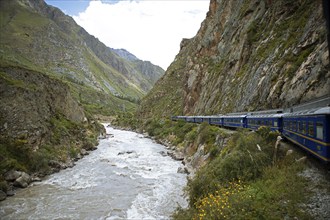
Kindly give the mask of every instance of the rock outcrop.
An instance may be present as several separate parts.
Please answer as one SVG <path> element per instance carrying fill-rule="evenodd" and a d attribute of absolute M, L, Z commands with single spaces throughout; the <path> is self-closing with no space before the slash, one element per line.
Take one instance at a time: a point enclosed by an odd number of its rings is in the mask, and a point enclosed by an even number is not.
<path fill-rule="evenodd" d="M 0 124 L 1 137 L 8 137 L 16 139 L 20 138 L 25 140 L 36 147 L 44 142 L 50 134 L 51 120 L 58 115 L 62 115 L 66 119 L 76 123 L 82 123 L 85 118 L 85 114 L 82 108 L 72 97 L 68 87 L 58 80 L 52 79 L 45 75 L 34 71 L 15 67 L 0 67 Z"/>
<path fill-rule="evenodd" d="M 26 188 L 31 181 L 29 174 L 35 174 L 41 176 L 52 173 L 73 165 L 73 160 L 87 154 L 86 150 L 94 149 L 96 144 L 99 133 L 104 132 L 104 128 L 93 120 L 91 116 L 87 116 L 84 110 L 72 96 L 68 86 L 59 80 L 50 77 L 42 73 L 36 71 L 15 66 L 0 66 L 0 147 L 1 151 L 0 160 L 0 187 L 7 185 L 4 181 L 13 182 L 13 186 Z"/>
<path fill-rule="evenodd" d="M 238 1 L 211 0 L 209 11 L 196 36 L 191 39 L 184 39 L 181 44 L 181 50 L 162 78 L 144 99 L 140 109 L 140 115 L 144 117 L 167 117 L 174 114 L 198 114 L 215 114 L 231 112 L 248 111 L 287 107 L 298 104 L 323 96 L 329 95 L 330 82 L 329 55 L 327 46 L 326 23 L 323 14 L 321 1 L 308 0 L 304 1 L 289 1 L 281 0 L 277 1 L 259 0 Z"/>

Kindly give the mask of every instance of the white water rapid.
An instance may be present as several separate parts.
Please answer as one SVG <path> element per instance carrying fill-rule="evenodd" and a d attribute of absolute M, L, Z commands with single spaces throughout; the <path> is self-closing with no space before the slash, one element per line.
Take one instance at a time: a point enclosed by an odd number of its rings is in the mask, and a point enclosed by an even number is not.
<path fill-rule="evenodd" d="M 101 140 L 97 150 L 77 162 L 75 166 L 51 175 L 42 182 L 33 184 L 27 188 L 17 191 L 16 195 L 0 202 L 0 219 L 168 219 L 177 206 L 187 207 L 187 202 L 183 195 L 183 188 L 186 184 L 186 175 L 177 173 L 177 169 L 182 165 L 179 161 L 175 161 L 170 157 L 161 155 L 160 151 L 166 151 L 164 146 L 158 144 L 153 141 L 133 132 L 118 130 L 110 127 L 106 127 L 108 133 L 115 136 Z"/>

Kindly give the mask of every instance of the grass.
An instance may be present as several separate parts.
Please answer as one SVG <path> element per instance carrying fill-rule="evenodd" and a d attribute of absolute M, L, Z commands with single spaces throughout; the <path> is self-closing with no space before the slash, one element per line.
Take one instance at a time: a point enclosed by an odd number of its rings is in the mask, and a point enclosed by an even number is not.
<path fill-rule="evenodd" d="M 277 160 L 273 162 L 274 148 L 278 132 L 270 132 L 269 128 L 263 127 L 256 132 L 252 132 L 245 129 L 238 130 L 231 134 L 220 128 L 203 123 L 202 124 L 186 123 L 182 121 L 175 122 L 168 120 L 150 119 L 144 122 L 139 122 L 144 130 L 158 139 L 166 139 L 183 151 L 188 148 L 197 150 L 198 146 L 204 145 L 206 150 L 204 155 L 209 154 L 208 163 L 198 170 L 194 178 L 189 180 L 185 191 L 189 197 L 189 207 L 185 209 L 179 208 L 172 214 L 173 219 L 196 219 L 200 220 L 207 219 L 280 219 L 288 218 L 309 219 L 312 217 L 302 207 L 310 195 L 309 180 L 300 175 L 306 164 L 295 162 L 301 156 L 298 152 L 285 157 L 285 150 L 278 151 Z M 228 139 L 226 146 L 217 144 L 219 137 Z"/>
<path fill-rule="evenodd" d="M 96 56 L 90 48 L 81 45 L 82 37 L 78 33 L 79 27 L 72 25 L 69 20 L 65 17 L 58 16 L 53 20 L 35 13 L 22 3 L 13 1 L 6 1 L 1 2 L 0 19 L 1 34 L 0 51 L 0 66 L 22 67 L 44 73 L 61 80 L 70 86 L 71 91 L 77 100 L 81 100 L 83 105 L 89 112 L 107 115 L 114 115 L 121 111 L 134 111 L 136 107 L 136 103 L 145 93 L 122 74 Z M 117 97 L 108 90 L 106 83 L 115 89 L 118 93 Z M 94 81 L 100 86 L 96 88 Z M 18 82 L 10 81 L 19 86 Z M 126 64 L 122 63 L 124 69 Z"/>
<path fill-rule="evenodd" d="M 189 207 L 186 209 L 178 209 L 173 215 L 173 219 L 276 219 L 291 218 L 306 219 L 310 218 L 309 214 L 304 211 L 299 204 L 304 203 L 308 197 L 308 181 L 304 178 L 298 175 L 304 168 L 304 164 L 295 162 L 296 155 L 292 155 L 285 157 L 281 157 L 274 165 L 272 160 L 273 156 L 273 149 L 277 134 L 272 132 L 266 128 L 263 128 L 257 132 L 252 132 L 245 130 L 240 130 L 231 137 L 229 143 L 207 164 L 198 171 L 194 178 L 189 180 L 186 190 L 189 196 Z M 257 144 L 262 148 L 258 150 Z"/>
<path fill-rule="evenodd" d="M 45 137 L 43 137 L 43 143 L 36 148 L 35 144 L 31 145 L 24 134 L 16 138 L 11 138 L 0 135 L 0 181 L 5 173 L 11 170 L 18 170 L 30 173 L 39 173 L 48 174 L 51 169 L 49 163 L 51 160 L 65 162 L 73 158 L 75 158 L 82 148 L 89 150 L 97 144 L 97 136 L 102 128 L 98 123 L 83 123 L 85 124 L 76 123 L 66 119 L 63 115 L 58 114 L 50 119 L 48 127 L 49 131 Z M 90 117 L 87 113 L 87 117 L 90 118 Z"/>

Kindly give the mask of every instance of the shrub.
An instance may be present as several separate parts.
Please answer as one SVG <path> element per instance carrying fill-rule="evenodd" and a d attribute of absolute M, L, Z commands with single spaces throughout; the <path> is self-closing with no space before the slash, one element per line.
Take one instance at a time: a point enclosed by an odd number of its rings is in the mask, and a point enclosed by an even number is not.
<path fill-rule="evenodd" d="M 244 181 L 249 181 L 260 177 L 264 168 L 265 167 L 271 164 L 272 152 L 271 150 L 273 146 L 273 142 L 269 143 L 263 140 L 263 139 L 259 134 L 243 130 L 235 133 L 221 154 L 204 167 L 198 171 L 194 179 L 188 182 L 190 201 L 190 205 L 192 205 L 201 197 L 205 196 L 209 193 L 214 193 L 219 183 L 224 183 L 240 179 Z M 257 144 L 262 145 L 262 151 L 258 150 Z"/>
<path fill-rule="evenodd" d="M 275 165 L 272 165 L 273 148 L 276 140 L 277 133 L 272 132 L 267 128 L 262 128 L 257 132 L 250 132 L 246 130 L 240 130 L 233 135 L 225 148 L 212 160 L 198 171 L 193 179 L 189 179 L 186 189 L 189 195 L 189 208 L 185 210 L 180 209 L 173 215 L 174 219 L 180 219 L 184 216 L 190 216 L 190 219 L 277 219 L 289 218 L 309 219 L 312 217 L 303 210 L 299 204 L 303 203 L 308 197 L 308 185 L 305 179 L 297 174 L 302 170 L 304 165 L 300 163 L 296 163 L 293 156 L 282 158 Z M 209 153 L 214 154 L 215 149 L 212 147 Z M 260 144 L 261 150 L 255 145 Z"/>

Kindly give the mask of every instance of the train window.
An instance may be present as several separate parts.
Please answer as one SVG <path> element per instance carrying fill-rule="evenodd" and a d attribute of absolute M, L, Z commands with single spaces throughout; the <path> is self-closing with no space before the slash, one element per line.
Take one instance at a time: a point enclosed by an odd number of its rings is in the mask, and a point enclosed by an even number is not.
<path fill-rule="evenodd" d="M 274 127 L 278 127 L 278 122 L 276 121 L 274 121 Z"/>
<path fill-rule="evenodd" d="M 293 130 L 296 131 L 297 131 L 297 122 L 295 120 L 293 123 Z"/>
<path fill-rule="evenodd" d="M 303 126 L 302 133 L 305 134 L 306 134 L 306 122 L 303 122 L 302 125 Z"/>
<path fill-rule="evenodd" d="M 323 123 L 321 122 L 317 122 L 316 125 L 316 137 L 319 139 L 323 140 Z"/>
<path fill-rule="evenodd" d="M 301 121 L 299 121 L 299 132 L 302 133 L 303 133 L 304 130 L 303 126 L 304 128 L 303 122 Z"/>
<path fill-rule="evenodd" d="M 313 137 L 314 135 L 314 123 L 312 122 L 308 122 L 308 135 Z"/>

